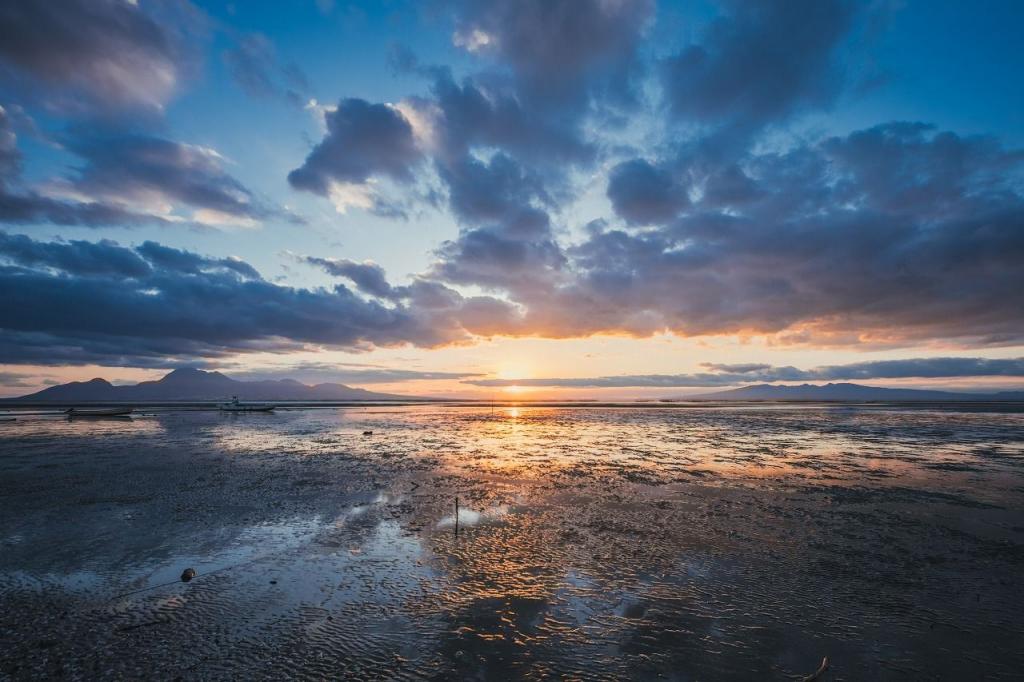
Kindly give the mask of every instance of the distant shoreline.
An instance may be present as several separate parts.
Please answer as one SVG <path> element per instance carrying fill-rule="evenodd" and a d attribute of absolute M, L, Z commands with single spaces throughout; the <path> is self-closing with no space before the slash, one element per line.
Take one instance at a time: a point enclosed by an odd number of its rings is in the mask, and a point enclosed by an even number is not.
<path fill-rule="evenodd" d="M 331 408 L 400 407 L 426 406 L 464 408 L 608 408 L 671 409 L 758 406 L 855 406 L 878 407 L 892 406 L 905 407 L 1004 407 L 1024 410 L 1024 400 L 953 400 L 931 399 L 905 400 L 811 400 L 791 399 L 787 400 L 747 399 L 726 400 L 720 399 L 608 401 L 584 400 L 573 401 L 521 400 L 507 400 L 493 401 L 446 399 L 412 399 L 389 401 L 271 401 L 281 410 Z M 0 409 L 65 409 L 73 407 L 130 407 L 141 410 L 182 411 L 216 411 L 223 400 L 164 401 L 22 401 L 15 399 L 0 399 Z"/>

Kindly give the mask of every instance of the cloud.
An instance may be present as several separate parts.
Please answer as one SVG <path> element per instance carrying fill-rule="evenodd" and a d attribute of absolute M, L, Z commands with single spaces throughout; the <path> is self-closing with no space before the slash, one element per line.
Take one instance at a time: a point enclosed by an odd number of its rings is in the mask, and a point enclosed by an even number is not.
<path fill-rule="evenodd" d="M 683 335 L 726 334 L 767 334 L 780 343 L 832 345 L 898 345 L 926 340 L 970 344 L 1007 344 L 1021 341 L 1024 317 L 1017 293 L 1024 285 L 1024 235 L 1018 227 L 1024 220 L 1024 197 L 1020 196 L 1022 152 L 1005 149 L 989 137 L 962 137 L 916 124 L 895 123 L 794 147 L 788 151 L 750 154 L 740 170 L 749 188 L 732 200 L 707 192 L 668 225 L 638 232 L 606 226 L 590 230 L 582 241 L 564 250 L 566 261 L 548 289 L 510 290 L 510 298 L 525 309 L 522 328 L 553 336 L 578 336 L 604 332 L 646 335 L 668 330 Z M 483 286 L 497 279 L 489 272 L 479 278 Z"/>
<path fill-rule="evenodd" d="M 387 299 L 396 297 L 397 290 L 388 283 L 385 271 L 378 264 L 368 261 L 360 263 L 348 259 L 326 258 L 307 256 L 300 256 L 299 260 L 308 264 L 320 267 L 328 273 L 334 276 L 347 278 L 355 284 L 358 290 L 375 297 Z"/>
<path fill-rule="evenodd" d="M 735 141 L 767 124 L 782 122 L 800 108 L 827 104 L 840 92 L 843 74 L 835 58 L 837 47 L 853 26 L 857 4 L 846 0 L 806 0 L 776 3 L 755 3 L 733 0 L 723 3 L 726 11 L 710 25 L 702 41 L 685 47 L 662 63 L 662 86 L 671 112 L 680 119 L 716 128 L 726 127 Z"/>
<path fill-rule="evenodd" d="M 33 190 L 16 188 L 21 182 L 22 156 L 17 145 L 17 137 L 9 112 L 0 105 L 0 223 L 32 223 L 47 222 L 66 225 L 98 226 L 149 223 L 168 223 L 167 218 L 141 214 L 128 209 L 87 200 L 81 201 L 67 201 L 42 195 Z"/>
<path fill-rule="evenodd" d="M 68 140 L 67 147 L 86 162 L 65 188 L 87 200 L 100 200 L 114 205 L 159 215 L 181 206 L 193 207 L 192 220 L 205 222 L 249 225 L 272 212 L 256 201 L 251 192 L 225 171 L 223 157 L 212 148 L 141 135 L 113 136 L 100 135 L 95 137 L 80 137 Z"/>
<path fill-rule="evenodd" d="M 0 79 L 15 83 L 22 91 L 37 95 L 51 107 L 67 113 L 110 113 L 123 110 L 159 111 L 178 88 L 183 77 L 191 71 L 191 53 L 183 46 L 182 33 L 202 33 L 204 23 L 199 12 L 187 3 L 137 3 L 120 0 L 55 0 L 44 2 L 28 0 L 11 0 L 0 5 Z"/>
<path fill-rule="evenodd" d="M 923 342 L 959 345 L 1004 345 L 1022 342 L 1024 315 L 1017 293 L 1024 288 L 1024 232 L 1024 198 L 1020 194 L 1023 154 L 986 137 L 963 137 L 916 123 L 896 122 L 774 151 L 754 153 L 705 177 L 688 176 L 695 198 L 659 214 L 634 215 L 646 222 L 660 221 L 654 229 L 622 229 L 601 220 L 591 224 L 576 244 L 562 246 L 544 207 L 552 200 L 543 186 L 511 157 L 501 154 L 465 163 L 466 173 L 447 175 L 452 212 L 465 224 L 456 238 L 442 243 L 423 279 L 453 285 L 482 287 L 497 294 L 484 305 L 490 312 L 479 326 L 485 335 L 576 337 L 605 333 L 646 336 L 667 331 L 688 336 L 716 334 L 762 335 L 775 344 L 832 346 L 897 346 Z M 388 291 L 381 271 L 374 290 Z M 469 307 L 459 304 L 460 324 Z"/>
<path fill-rule="evenodd" d="M 623 100 L 631 96 L 631 79 L 641 67 L 636 55 L 642 32 L 653 13 L 654 3 L 649 0 L 607 2 L 600 0 L 490 0 L 484 2 L 468 1 L 455 3 L 456 29 L 452 37 L 455 45 L 480 56 L 490 56 L 512 69 L 519 94 L 534 107 L 582 106 L 581 100 L 599 90 Z"/>
<path fill-rule="evenodd" d="M 328 289 L 304 289 L 277 285 L 263 280 L 249 264 L 230 258 L 212 258 L 148 242 L 134 249 L 109 242 L 41 242 L 22 236 L 4 236 L 0 246 L 0 286 L 0 364 L 95 364 L 161 367 L 249 352 L 287 352 L 325 347 L 353 350 L 408 344 L 425 347 L 467 342 L 474 335 L 508 327 L 516 312 L 514 306 L 486 296 L 467 297 L 437 283 L 413 281 L 391 305 L 364 299 L 341 284 Z"/>
<path fill-rule="evenodd" d="M 1024 377 L 1024 358 L 991 359 L 974 357 L 942 357 L 855 363 L 821 367 L 812 372 L 822 379 L 840 379 L 851 380 L 869 378 L 938 378 L 995 376 Z"/>
<path fill-rule="evenodd" d="M 304 72 L 295 64 L 280 64 L 273 43 L 264 34 L 252 33 L 240 37 L 235 45 L 223 52 L 223 59 L 236 83 L 250 96 L 258 98 L 280 98 L 297 107 L 303 107 L 309 98 L 310 85 Z"/>
<path fill-rule="evenodd" d="M 425 156 L 430 158 L 449 194 L 452 209 L 465 218 L 486 202 L 486 189 L 473 183 L 500 182 L 501 172 L 523 173 L 522 164 L 530 163 L 530 182 L 542 183 L 546 194 L 565 192 L 571 168 L 592 164 L 597 157 L 597 146 L 584 138 L 583 122 L 599 113 L 596 104 L 630 106 L 641 65 L 638 55 L 640 37 L 654 7 L 648 0 L 625 2 L 547 2 L 450 2 L 455 28 L 454 43 L 479 55 L 491 57 L 490 67 L 456 81 L 448 67 L 424 67 L 407 51 L 398 49 L 392 61 L 397 68 L 427 78 L 432 83 L 428 97 L 411 97 L 393 106 L 344 99 L 336 110 L 324 113 L 328 132 L 302 165 L 288 176 L 293 187 L 332 198 L 340 210 L 352 206 L 377 210 L 380 194 L 372 183 L 383 177 L 408 185 L 412 180 L 411 171 Z M 475 175 L 478 170 L 487 170 L 487 177 Z"/>
<path fill-rule="evenodd" d="M 247 263 L 236 257 L 220 258 L 208 258 L 192 252 L 168 247 L 152 241 L 146 241 L 134 250 L 157 268 L 187 274 L 198 275 L 211 270 L 223 270 L 232 272 L 245 279 L 258 280 L 262 279 L 257 270 Z"/>
<path fill-rule="evenodd" d="M 670 173 L 663 169 L 657 168 L 644 159 L 635 159 L 617 164 L 610 172 L 607 190 L 607 194 L 617 215 L 632 224 L 644 225 L 666 223 L 676 217 L 689 203 L 686 188 L 675 182 Z"/>
<path fill-rule="evenodd" d="M 48 181 L 35 188 L 16 187 L 23 184 L 19 176 L 20 160 L 16 136 L 5 112 L 0 108 L 0 224 L 48 223 L 94 227 L 149 224 L 170 225 L 178 223 L 251 226 L 268 217 L 279 216 L 296 223 L 300 218 L 257 199 L 250 191 L 224 169 L 225 161 L 214 149 L 144 135 L 91 134 L 80 130 L 62 140 L 64 147 L 83 160 L 72 175 Z"/>
<path fill-rule="evenodd" d="M 448 186 L 450 207 L 455 216 L 463 223 L 472 225 L 481 223 L 500 222 L 517 213 L 534 202 L 551 203 L 552 199 L 547 192 L 541 179 L 531 175 L 517 162 L 503 153 L 497 153 L 486 162 L 473 158 L 465 158 L 441 168 L 440 175 Z"/>
<path fill-rule="evenodd" d="M 528 290 L 549 289 L 566 262 L 560 247 L 553 238 L 547 214 L 540 210 L 525 208 L 513 215 L 506 216 L 505 220 L 488 226 L 462 230 L 457 240 L 445 241 L 437 251 L 438 261 L 434 264 L 431 274 L 441 280 L 457 284 L 474 284 L 488 288 L 522 292 Z"/>
<path fill-rule="evenodd" d="M 714 372 L 733 373 L 738 373 L 742 374 L 771 369 L 771 365 L 760 363 L 747 363 L 731 364 L 709 363 L 701 363 L 701 366 Z"/>
<path fill-rule="evenodd" d="M 264 380 L 293 379 L 309 384 L 333 382 L 358 385 L 365 384 L 381 384 L 417 381 L 456 380 L 483 376 L 479 373 L 413 370 L 375 366 L 369 367 L 344 363 L 338 364 L 323 362 L 306 362 L 273 369 L 260 369 L 245 371 L 228 371 L 232 378 L 243 380 Z"/>
<path fill-rule="evenodd" d="M 432 116 L 438 148 L 434 154 L 437 161 L 446 164 L 463 160 L 473 148 L 499 149 L 518 160 L 531 163 L 536 172 L 555 177 L 565 164 L 581 165 L 590 163 L 597 157 L 594 142 L 586 141 L 579 127 L 580 120 L 587 108 L 574 105 L 563 110 L 552 110 L 545 107 L 533 108 L 526 103 L 514 87 L 498 78 L 465 79 L 457 84 L 447 69 L 440 69 L 433 73 L 432 101 L 410 100 Z"/>
<path fill-rule="evenodd" d="M 437 258 L 430 275 L 446 282 L 458 284 L 476 284 L 487 288 L 513 290 L 543 286 L 558 278 L 565 259 L 553 233 L 548 213 L 538 206 L 553 201 L 541 179 L 528 173 L 519 163 L 503 153 L 497 153 L 485 162 L 469 157 L 439 170 L 439 174 L 449 187 L 449 208 L 464 226 L 456 239 L 443 242 L 436 252 Z"/>
<path fill-rule="evenodd" d="M 4 107 L 0 104 L 0 188 L 7 178 L 13 177 L 20 173 L 22 158 L 17 146 L 17 136 L 14 130 L 10 115 Z"/>
<path fill-rule="evenodd" d="M 326 110 L 323 117 L 328 131 L 323 140 L 315 146 L 301 166 L 289 173 L 288 180 L 293 188 L 333 198 L 340 209 L 352 205 L 369 209 L 375 201 L 370 194 L 370 181 L 383 176 L 405 183 L 413 181 L 413 168 L 422 159 L 422 152 L 417 145 L 412 125 L 399 109 L 383 104 L 372 104 L 362 99 L 342 99 L 334 110 Z"/>
<path fill-rule="evenodd" d="M 676 374 L 627 375 L 578 378 L 496 379 L 469 379 L 462 383 L 487 387 L 520 386 L 553 387 L 712 387 L 751 383 L 790 381 L 866 380 L 886 378 L 946 378 L 969 377 L 1024 377 L 1024 358 L 1006 359 L 966 358 L 947 357 L 866 362 L 821 367 L 804 371 L 793 367 L 775 367 L 761 364 L 739 365 L 703 365 L 714 371 L 704 373 Z"/>
<path fill-rule="evenodd" d="M 31 387 L 36 385 L 33 376 L 25 374 L 19 373 L 0 371 L 0 386 L 7 388 L 24 387 Z"/>
<path fill-rule="evenodd" d="M 55 242 L 37 242 L 24 235 L 11 235 L 0 231 L 0 259 L 19 266 L 30 268 L 49 268 L 74 275 L 101 276 L 117 276 L 129 278 L 143 277 L 152 273 L 149 263 L 133 250 L 119 246 L 113 242 L 105 240 L 96 243 L 78 240 L 65 243 Z"/>

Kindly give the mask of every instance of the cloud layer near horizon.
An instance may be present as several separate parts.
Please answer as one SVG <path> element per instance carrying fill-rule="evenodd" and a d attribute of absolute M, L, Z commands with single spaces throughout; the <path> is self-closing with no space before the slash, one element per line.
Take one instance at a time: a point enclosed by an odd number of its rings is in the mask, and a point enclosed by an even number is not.
<path fill-rule="evenodd" d="M 793 367 L 776 367 L 765 364 L 703 364 L 709 371 L 700 373 L 678 374 L 623 375 L 613 376 L 564 378 L 484 379 L 466 379 L 463 383 L 485 387 L 527 386 L 531 387 L 614 388 L 674 388 L 730 386 L 739 384 L 807 381 L 857 381 L 879 379 L 991 377 L 1024 377 L 1024 358 L 1001 359 L 945 357 L 865 362 L 826 366 L 803 370 Z"/>
<path fill-rule="evenodd" d="M 284 352 L 321 347 L 363 350 L 376 346 L 412 345 L 430 347 L 468 341 L 473 333 L 485 333 L 512 313 L 507 304 L 488 297 L 468 297 L 434 282 L 417 282 L 403 288 L 401 299 L 391 306 L 363 298 L 340 283 L 329 289 L 305 289 L 278 285 L 264 280 L 252 266 L 236 258 L 211 258 L 148 241 L 132 249 L 110 241 L 39 242 L 24 235 L 0 235 L 0 328 L 4 331 L 0 354 L 8 363 L 43 364 L 109 364 L 144 367 L 164 367 L 243 352 Z"/>

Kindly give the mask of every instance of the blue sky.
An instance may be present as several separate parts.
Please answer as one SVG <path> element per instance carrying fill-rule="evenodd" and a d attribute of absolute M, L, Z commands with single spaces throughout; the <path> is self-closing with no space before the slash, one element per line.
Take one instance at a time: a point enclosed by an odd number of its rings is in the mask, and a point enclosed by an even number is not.
<path fill-rule="evenodd" d="M 137 381 L 186 364 L 245 374 L 372 383 L 393 391 L 476 396 L 483 381 L 542 386 L 544 395 L 649 395 L 797 376 L 767 368 L 797 368 L 811 379 L 845 373 L 812 369 L 850 365 L 864 381 L 978 389 L 1021 385 L 1019 363 L 979 364 L 978 358 L 1012 360 L 1021 356 L 1024 314 L 1018 301 L 1024 262 L 1023 90 L 1018 86 L 1024 55 L 1014 30 L 1024 17 L 1020 3 L 894 2 L 554 2 L 212 3 L 61 0 L 44 4 L 14 1 L 0 11 L 0 259 L 5 305 L 0 306 L 0 375 L 6 395 L 62 380 L 97 375 Z M 900 370 L 863 374 L 863 362 L 921 361 Z M 727 365 L 760 365 L 750 375 L 718 369 L 710 382 L 697 376 Z M 960 359 L 936 375 L 934 358 Z"/>

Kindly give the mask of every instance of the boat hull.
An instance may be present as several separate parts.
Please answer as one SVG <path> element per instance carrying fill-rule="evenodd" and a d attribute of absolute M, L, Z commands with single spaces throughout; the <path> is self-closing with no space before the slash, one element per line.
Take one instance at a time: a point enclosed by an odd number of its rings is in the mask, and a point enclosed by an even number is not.
<path fill-rule="evenodd" d="M 272 412 L 277 406 L 221 406 L 219 410 L 226 412 Z"/>
<path fill-rule="evenodd" d="M 119 417 L 128 416 L 133 412 L 132 408 L 87 409 L 71 408 L 64 413 L 69 417 L 73 417 L 77 418 L 84 417 Z"/>

